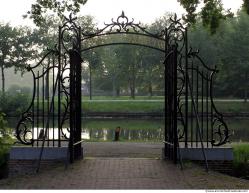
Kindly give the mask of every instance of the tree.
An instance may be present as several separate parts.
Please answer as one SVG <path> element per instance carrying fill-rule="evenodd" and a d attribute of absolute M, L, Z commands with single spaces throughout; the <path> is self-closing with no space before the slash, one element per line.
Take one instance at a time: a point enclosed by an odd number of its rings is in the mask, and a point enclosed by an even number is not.
<path fill-rule="evenodd" d="M 196 19 L 197 15 L 196 10 L 200 2 L 200 0 L 178 0 L 185 10 L 186 10 L 187 14 L 188 15 L 183 16 L 183 20 L 184 19 L 186 23 L 195 23 L 196 21 Z"/>
<path fill-rule="evenodd" d="M 31 56 L 35 52 L 31 50 L 32 45 L 33 47 L 33 43 L 34 42 L 30 41 L 31 35 L 31 30 L 27 28 L 21 28 L 23 27 L 17 28 L 12 27 L 8 24 L 0 24 L 0 66 L 1 70 L 2 86 L 2 91 L 4 94 L 5 90 L 5 70 L 6 68 L 15 67 L 15 70 L 21 70 L 23 71 L 27 63 L 32 60 Z"/>
<path fill-rule="evenodd" d="M 219 76 L 219 84 L 222 91 L 224 95 L 229 95 L 240 97 L 244 96 L 245 102 L 247 99 L 247 92 L 249 85 L 248 81 L 249 77 L 249 58 L 248 54 L 249 46 L 249 16 L 243 11 L 239 12 L 237 17 L 226 21 L 222 26 L 217 32 L 218 37 L 216 41 L 219 41 L 218 47 L 221 64 L 220 66 L 221 72 Z"/>
<path fill-rule="evenodd" d="M 126 73 L 126 77 L 129 85 L 130 94 L 132 99 L 135 99 L 136 83 L 138 76 L 139 70 L 141 66 L 141 64 L 140 51 L 141 47 L 133 47 L 122 45 L 116 49 L 116 52 L 119 64 L 120 65 L 122 70 Z"/>
<path fill-rule="evenodd" d="M 80 10 L 80 6 L 85 4 L 88 1 L 86 0 L 62 0 L 64 1 L 56 0 L 36 0 L 36 3 L 32 4 L 31 6 L 31 10 L 27 12 L 27 14 L 23 17 L 26 18 L 28 17 L 33 20 L 34 23 L 38 26 L 39 26 L 46 21 L 45 18 L 48 12 L 52 12 L 56 14 L 60 19 L 64 19 L 63 18 L 66 13 L 70 13 L 77 14 Z"/>
<path fill-rule="evenodd" d="M 204 5 L 201 10 L 200 13 L 197 13 L 197 8 L 200 4 L 200 0 L 178 0 L 183 7 L 184 7 L 187 12 L 187 15 L 182 17 L 184 20 L 188 25 L 195 24 L 197 20 L 199 14 L 201 18 L 204 26 L 208 28 L 212 34 L 214 34 L 219 25 L 221 20 L 231 17 L 233 17 L 233 13 L 230 12 L 230 10 L 225 10 L 221 2 L 221 0 L 205 0 L 203 1 Z"/>
<path fill-rule="evenodd" d="M 202 25 L 201 21 L 197 21 L 196 25 L 190 28 L 188 34 L 188 38 L 189 44 L 193 49 L 201 51 L 199 53 L 199 54 L 205 63 L 211 67 L 218 64 L 219 60 L 219 54 L 218 56 L 219 48 L 217 45 L 221 40 L 222 39 L 217 39 L 217 36 L 211 36 L 208 30 Z M 217 44 L 215 44 L 216 41 L 214 40 L 217 40 Z"/>
<path fill-rule="evenodd" d="M 229 17 L 233 17 L 233 14 L 228 10 L 225 11 L 222 5 L 221 0 L 204 0 L 205 5 L 202 9 L 201 13 L 201 17 L 203 21 L 203 25 L 209 29 L 210 29 L 211 34 L 214 34 L 219 26 L 221 20 Z"/>
<path fill-rule="evenodd" d="M 104 65 L 104 70 L 106 73 L 106 75 L 111 82 L 112 88 L 112 95 L 115 96 L 119 96 L 120 85 L 120 81 L 122 72 L 120 69 L 121 69 L 119 65 L 117 56 L 113 47 L 108 47 L 104 49 L 103 48 L 101 53 L 102 63 L 103 67 Z"/>
<path fill-rule="evenodd" d="M 249 1 L 247 0 L 243 0 L 243 2 L 242 7 L 245 12 L 249 15 Z"/>

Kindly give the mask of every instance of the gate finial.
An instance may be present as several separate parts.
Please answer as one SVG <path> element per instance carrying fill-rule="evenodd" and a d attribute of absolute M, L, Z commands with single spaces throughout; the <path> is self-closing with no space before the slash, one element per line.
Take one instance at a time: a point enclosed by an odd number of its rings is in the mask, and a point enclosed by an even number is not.
<path fill-rule="evenodd" d="M 125 14 L 123 10 L 122 9 L 121 17 L 124 18 L 125 16 Z"/>

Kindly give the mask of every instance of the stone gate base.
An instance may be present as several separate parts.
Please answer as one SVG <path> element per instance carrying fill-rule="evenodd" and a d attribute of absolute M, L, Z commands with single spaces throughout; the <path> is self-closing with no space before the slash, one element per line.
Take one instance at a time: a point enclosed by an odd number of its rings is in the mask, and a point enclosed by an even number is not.
<path fill-rule="evenodd" d="M 37 168 L 38 166 L 41 149 L 41 147 L 13 147 L 10 151 L 8 166 L 9 172 L 9 177 L 19 175 L 32 174 L 36 173 Z M 42 156 L 40 167 L 41 170 L 46 169 L 53 167 L 58 166 L 58 164 L 67 164 L 68 162 L 68 148 L 66 147 L 45 147 Z"/>

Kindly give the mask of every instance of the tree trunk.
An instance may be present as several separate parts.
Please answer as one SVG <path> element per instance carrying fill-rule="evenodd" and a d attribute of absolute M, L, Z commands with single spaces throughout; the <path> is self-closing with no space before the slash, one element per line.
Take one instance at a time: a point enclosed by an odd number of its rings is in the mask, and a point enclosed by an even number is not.
<path fill-rule="evenodd" d="M 47 72 L 46 75 L 46 81 L 45 94 L 45 100 L 49 100 L 49 72 Z"/>
<path fill-rule="evenodd" d="M 136 79 L 135 74 L 135 67 L 133 63 L 132 70 L 132 77 L 131 92 L 131 98 L 134 99 L 135 99 L 135 77 Z"/>
<path fill-rule="evenodd" d="M 248 95 L 247 92 L 247 84 L 248 86 L 247 80 L 248 82 L 247 76 L 247 72 L 245 72 L 245 81 L 244 94 L 244 102 L 247 102 Z"/>
<path fill-rule="evenodd" d="M 89 76 L 90 82 L 89 88 L 90 100 L 92 100 L 92 72 L 91 65 L 89 66 L 90 70 L 89 68 L 90 74 L 90 78 Z"/>
<path fill-rule="evenodd" d="M 119 97 L 120 95 L 120 88 L 116 88 L 116 96 Z"/>
<path fill-rule="evenodd" d="M 116 83 L 114 82 L 116 82 L 114 78 L 112 78 L 112 96 L 115 97 L 116 97 Z"/>
<path fill-rule="evenodd" d="M 132 99 L 135 99 L 135 89 L 134 82 L 133 79 L 130 83 L 130 95 Z"/>
<path fill-rule="evenodd" d="M 153 96 L 152 83 L 150 81 L 148 87 L 149 97 L 152 97 Z"/>
<path fill-rule="evenodd" d="M 1 69 L 2 83 L 2 92 L 4 95 L 5 91 L 5 78 L 4 67 L 5 66 L 1 65 Z"/>
<path fill-rule="evenodd" d="M 247 94 L 247 89 L 245 87 L 244 94 L 244 101 L 246 104 L 247 101 L 247 97 L 248 99 Z"/>

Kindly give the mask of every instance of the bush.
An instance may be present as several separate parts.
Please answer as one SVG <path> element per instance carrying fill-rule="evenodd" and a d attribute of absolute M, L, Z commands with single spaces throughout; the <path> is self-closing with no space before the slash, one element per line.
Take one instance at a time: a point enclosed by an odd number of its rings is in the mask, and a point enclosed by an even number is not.
<path fill-rule="evenodd" d="M 4 118 L 5 114 L 0 112 L 0 167 L 5 164 L 6 164 L 9 150 L 14 141 L 11 135 L 12 135 L 11 129 L 8 129 L 7 126 L 7 122 Z"/>
<path fill-rule="evenodd" d="M 5 112 L 7 116 L 20 116 L 21 113 L 25 111 L 28 107 L 30 103 L 30 98 L 27 94 L 17 93 L 14 95 L 13 95 L 8 92 L 4 93 L 0 93 L 0 112 Z"/>
<path fill-rule="evenodd" d="M 235 175 L 238 176 L 248 179 L 249 179 L 249 144 L 247 143 L 238 144 L 233 146 L 234 160 L 233 164 L 234 166 L 235 171 Z"/>
<path fill-rule="evenodd" d="M 12 85 L 9 87 L 7 92 L 12 95 L 15 95 L 19 93 L 27 95 L 30 95 L 31 93 L 31 88 L 27 87 L 22 87 L 18 85 L 14 85 L 16 84 Z"/>

